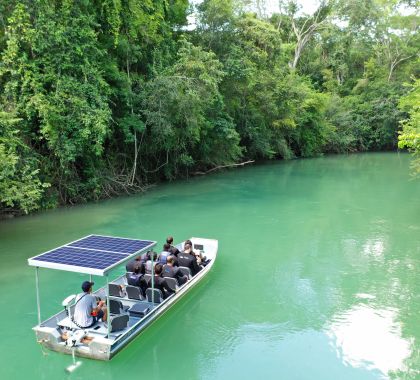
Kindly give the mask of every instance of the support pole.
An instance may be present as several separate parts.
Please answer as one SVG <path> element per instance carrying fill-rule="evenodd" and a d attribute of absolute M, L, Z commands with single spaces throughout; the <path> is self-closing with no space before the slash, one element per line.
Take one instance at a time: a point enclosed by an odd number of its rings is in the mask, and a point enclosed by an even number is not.
<path fill-rule="evenodd" d="M 92 278 L 93 280 L 91 273 L 89 276 L 89 282 L 93 283 L 92 282 Z"/>
<path fill-rule="evenodd" d="M 107 304 L 107 329 L 108 339 L 110 339 L 111 322 L 110 317 L 110 308 L 109 289 L 109 284 L 108 275 L 106 275 L 106 284 L 107 292 L 106 290 Z"/>
<path fill-rule="evenodd" d="M 40 303 L 39 286 L 39 277 L 38 270 L 39 272 L 39 267 L 36 267 L 36 290 L 37 306 L 38 324 L 39 325 L 41 324 L 41 320 Z"/>
<path fill-rule="evenodd" d="M 151 257 L 152 269 L 151 267 L 152 279 L 151 277 L 152 281 L 151 281 L 152 283 L 152 302 L 154 305 L 154 252 L 152 251 Z"/>

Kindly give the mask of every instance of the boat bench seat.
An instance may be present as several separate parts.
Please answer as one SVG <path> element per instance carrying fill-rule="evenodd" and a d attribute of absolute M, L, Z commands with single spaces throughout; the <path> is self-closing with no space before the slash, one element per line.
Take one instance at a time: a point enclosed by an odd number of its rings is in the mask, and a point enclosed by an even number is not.
<path fill-rule="evenodd" d="M 155 303 L 155 304 L 163 302 L 163 295 L 160 289 L 154 288 L 147 288 L 146 291 L 146 297 L 148 302 Z"/>
<path fill-rule="evenodd" d="M 128 299 L 137 300 L 143 300 L 145 299 L 139 287 L 130 285 L 127 285 L 126 287 L 126 291 Z"/>
<path fill-rule="evenodd" d="M 131 306 L 128 310 L 130 316 L 135 317 L 141 318 L 145 316 L 152 308 L 150 304 L 145 302 L 140 302 Z"/>
<path fill-rule="evenodd" d="M 130 306 L 124 306 L 122 302 L 117 300 L 111 299 L 108 301 L 110 302 L 109 309 L 109 313 L 117 315 L 127 312 Z"/>
<path fill-rule="evenodd" d="M 167 284 L 171 290 L 176 291 L 178 287 L 178 283 L 176 279 L 174 278 L 168 277 L 164 277 L 165 280 Z"/>
<path fill-rule="evenodd" d="M 111 316 L 110 320 L 111 326 L 110 333 L 123 330 L 127 328 L 129 320 L 129 315 L 127 314 L 120 314 L 122 315 Z"/>
<path fill-rule="evenodd" d="M 145 274 L 144 273 L 143 278 L 146 282 L 147 283 L 149 283 L 150 279 L 151 281 L 152 276 L 149 274 Z"/>
<path fill-rule="evenodd" d="M 109 287 L 108 285 L 109 290 L 109 294 L 110 296 L 124 298 L 125 296 L 125 292 L 122 290 L 120 285 L 118 284 L 113 283 L 109 283 Z"/>

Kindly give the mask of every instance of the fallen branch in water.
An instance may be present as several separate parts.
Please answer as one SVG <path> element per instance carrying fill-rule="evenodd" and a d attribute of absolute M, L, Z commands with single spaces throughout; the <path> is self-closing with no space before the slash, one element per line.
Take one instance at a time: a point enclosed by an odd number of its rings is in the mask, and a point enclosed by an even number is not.
<path fill-rule="evenodd" d="M 199 171 L 197 172 L 192 173 L 192 175 L 204 175 L 217 170 L 225 168 L 235 167 L 242 166 L 253 163 L 256 161 L 254 160 L 250 160 L 241 163 L 225 165 L 221 165 L 208 170 L 204 172 Z"/>

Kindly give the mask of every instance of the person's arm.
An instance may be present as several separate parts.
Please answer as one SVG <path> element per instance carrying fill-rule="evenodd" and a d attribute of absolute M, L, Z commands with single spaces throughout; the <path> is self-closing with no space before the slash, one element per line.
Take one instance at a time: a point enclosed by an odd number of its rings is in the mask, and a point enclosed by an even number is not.
<path fill-rule="evenodd" d="M 194 270 L 194 275 L 198 273 L 201 269 L 202 268 L 198 265 L 195 255 L 193 261 L 192 259 L 192 263 Z"/>
<path fill-rule="evenodd" d="M 91 304 L 92 312 L 94 312 L 96 313 L 100 311 L 104 303 L 104 301 L 97 301 L 95 296 L 94 298 L 94 296 L 90 294 L 89 296 L 91 297 Z"/>
<path fill-rule="evenodd" d="M 178 268 L 176 268 L 174 272 L 174 276 L 177 280 L 178 282 L 180 278 L 184 277 L 184 273 Z"/>
<path fill-rule="evenodd" d="M 98 300 L 98 304 L 97 311 L 99 311 L 104 307 L 105 303 L 105 301 L 103 300 L 99 301 Z"/>
<path fill-rule="evenodd" d="M 164 281 L 163 279 L 162 283 L 163 287 L 169 294 L 173 294 L 174 292 L 174 290 L 170 288 L 165 279 Z"/>
<path fill-rule="evenodd" d="M 181 286 L 187 282 L 188 280 L 188 276 L 186 275 L 178 268 L 174 275 L 176 279 L 179 286 Z"/>

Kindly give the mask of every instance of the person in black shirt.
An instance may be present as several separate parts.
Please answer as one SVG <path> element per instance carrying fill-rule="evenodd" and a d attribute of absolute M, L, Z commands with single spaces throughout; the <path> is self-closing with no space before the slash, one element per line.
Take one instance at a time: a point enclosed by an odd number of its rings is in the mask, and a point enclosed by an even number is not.
<path fill-rule="evenodd" d="M 173 238 L 174 237 L 170 236 L 166 238 L 166 243 L 170 245 L 170 251 L 173 255 L 177 257 L 180 252 L 177 248 L 173 246 Z"/>
<path fill-rule="evenodd" d="M 175 278 L 177 281 L 178 285 L 182 285 L 186 283 L 188 279 L 188 277 L 182 273 L 182 272 L 179 268 L 174 266 L 175 258 L 174 256 L 169 256 L 167 260 L 167 264 L 164 265 L 162 271 L 162 277 L 166 277 Z"/>
<path fill-rule="evenodd" d="M 141 289 L 143 296 L 145 295 L 145 291 L 147 288 L 147 283 L 145 279 L 144 278 L 144 266 L 143 264 L 139 264 L 139 265 L 135 267 L 133 273 L 132 273 L 127 277 L 127 281 L 128 285 L 139 287 Z M 141 267 L 142 269 L 143 267 L 143 273 L 142 271 Z"/>
<path fill-rule="evenodd" d="M 191 244 L 185 242 L 184 247 L 184 252 L 178 254 L 178 262 L 179 266 L 189 267 L 193 276 L 197 274 L 202 268 L 198 265 L 196 257 L 192 254 Z"/>
<path fill-rule="evenodd" d="M 142 260 L 142 258 L 143 257 L 139 256 L 134 259 L 135 260 L 129 261 L 126 265 L 126 271 L 129 272 L 134 272 L 134 268 L 140 264 Z"/>
<path fill-rule="evenodd" d="M 162 271 L 162 265 L 160 264 L 156 264 L 155 269 L 154 284 L 154 288 L 160 289 L 162 293 L 164 299 L 165 299 L 175 292 L 171 289 L 164 278 L 161 277 Z M 151 288 L 152 286 L 152 279 L 150 279 L 148 283 L 148 287 Z"/>

